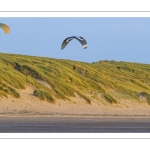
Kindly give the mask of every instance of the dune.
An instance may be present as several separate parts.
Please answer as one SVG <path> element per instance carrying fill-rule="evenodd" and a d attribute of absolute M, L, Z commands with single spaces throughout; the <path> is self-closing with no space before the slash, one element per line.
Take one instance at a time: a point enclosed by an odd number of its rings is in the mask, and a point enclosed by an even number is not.
<path fill-rule="evenodd" d="M 32 116 L 71 117 L 114 117 L 112 118 L 121 117 L 150 117 L 150 77 L 149 75 L 150 65 L 137 63 L 109 61 L 105 60 L 91 63 L 68 60 L 49 58 L 11 54 L 6 54 L 0 53 L 0 71 L 1 69 L 0 78 L 0 117 L 11 117 L 24 116 L 28 117 Z M 75 63 L 76 69 L 72 68 Z"/>

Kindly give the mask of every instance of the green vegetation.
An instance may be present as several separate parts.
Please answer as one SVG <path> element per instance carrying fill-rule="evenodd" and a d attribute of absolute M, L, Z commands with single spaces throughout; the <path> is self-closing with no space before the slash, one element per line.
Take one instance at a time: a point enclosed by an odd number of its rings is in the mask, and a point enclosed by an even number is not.
<path fill-rule="evenodd" d="M 0 96 L 8 97 L 8 95 L 18 98 L 21 97 L 17 89 L 25 89 L 29 85 L 34 88 L 34 96 L 35 96 L 42 100 L 46 100 L 50 102 L 55 102 L 56 99 L 60 99 L 69 100 L 70 97 L 74 97 L 76 93 L 84 99 L 91 105 L 94 96 L 85 93 L 94 93 L 96 98 L 98 94 L 103 95 L 103 97 L 109 104 L 116 103 L 120 100 L 120 95 L 123 95 L 124 100 L 127 96 L 129 100 L 138 100 L 141 98 L 137 95 L 139 94 L 146 98 L 148 104 L 150 104 L 150 65 L 146 64 L 123 62 L 109 61 L 108 60 L 90 63 L 56 59 L 30 56 L 0 53 Z M 73 65 L 75 65 L 77 69 L 73 69 Z M 48 86 L 44 86 L 45 82 Z"/>
<path fill-rule="evenodd" d="M 4 83 L 0 80 L 0 96 L 4 96 L 8 98 L 7 94 L 8 94 L 16 98 L 19 98 L 20 96 L 20 94 L 12 87 L 11 87 Z"/>
<path fill-rule="evenodd" d="M 111 95 L 105 94 L 104 97 L 109 103 L 117 103 L 117 102 Z"/>
<path fill-rule="evenodd" d="M 41 99 L 42 100 L 47 100 L 51 102 L 54 102 L 54 98 L 48 93 L 40 90 L 35 90 L 34 93 L 34 95 Z"/>
<path fill-rule="evenodd" d="M 76 91 L 79 96 L 80 96 L 87 101 L 87 103 L 91 104 L 91 102 L 90 98 L 78 91 Z"/>

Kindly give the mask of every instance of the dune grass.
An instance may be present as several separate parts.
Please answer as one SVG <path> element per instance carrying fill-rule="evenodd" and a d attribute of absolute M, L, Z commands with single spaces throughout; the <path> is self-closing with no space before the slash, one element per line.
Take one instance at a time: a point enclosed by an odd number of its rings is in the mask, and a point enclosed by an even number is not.
<path fill-rule="evenodd" d="M 42 100 L 46 100 L 51 102 L 55 102 L 55 99 L 68 99 L 75 96 L 75 92 L 83 98 L 91 105 L 91 98 L 86 95 L 84 91 L 90 92 L 91 91 L 104 95 L 104 99 L 110 104 L 119 102 L 119 99 L 115 98 L 107 91 L 110 89 L 116 92 L 121 93 L 138 100 L 139 99 L 138 94 L 143 93 L 146 98 L 148 103 L 150 104 L 149 96 L 150 94 L 150 65 L 148 64 L 132 63 L 126 62 L 106 61 L 108 60 L 90 63 L 74 61 L 49 58 L 30 56 L 11 54 L 6 54 L 0 53 L 0 96 L 8 97 L 10 95 L 19 98 L 20 96 L 19 92 L 17 92 L 17 89 L 25 89 L 29 84 L 35 89 L 33 94 L 37 97 Z M 38 82 L 38 80 L 44 81 L 48 83 L 51 88 L 49 88 Z M 73 69 L 73 65 L 76 65 L 76 69 Z"/>
<path fill-rule="evenodd" d="M 35 96 L 42 100 L 46 100 L 52 102 L 54 102 L 54 98 L 47 92 L 46 92 L 39 90 L 35 90 L 34 93 Z"/>

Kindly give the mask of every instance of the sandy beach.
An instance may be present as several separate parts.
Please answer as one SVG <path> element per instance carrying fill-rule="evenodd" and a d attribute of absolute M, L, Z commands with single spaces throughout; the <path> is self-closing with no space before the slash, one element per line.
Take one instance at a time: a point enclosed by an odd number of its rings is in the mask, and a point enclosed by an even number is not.
<path fill-rule="evenodd" d="M 3 133 L 110 133 L 121 132 L 128 133 L 132 132 L 145 133 L 150 133 L 150 125 L 149 127 L 150 121 L 150 106 L 144 101 L 139 102 L 135 101 L 122 100 L 117 104 L 111 104 L 103 100 L 99 101 L 94 99 L 90 105 L 85 100 L 78 96 L 74 97 L 69 100 L 57 100 L 53 104 L 46 101 L 42 101 L 34 96 L 33 95 L 33 89 L 30 87 L 28 87 L 24 90 L 19 90 L 20 96 L 22 97 L 18 99 L 10 97 L 8 98 L 0 98 L 0 132 Z"/>
<path fill-rule="evenodd" d="M 96 100 L 89 104 L 83 99 L 79 97 L 71 98 L 70 97 L 71 101 L 67 100 L 66 101 L 62 100 L 58 100 L 53 104 L 50 103 L 46 101 L 42 101 L 35 97 L 32 93 L 33 93 L 33 89 L 30 87 L 28 87 L 24 90 L 19 90 L 20 94 L 21 94 L 21 98 L 18 99 L 10 97 L 8 98 L 0 98 L 0 117 L 21 117 L 19 116 L 31 117 L 42 116 L 47 117 L 45 116 L 54 117 L 87 117 L 94 118 L 92 117 L 105 118 L 119 118 L 117 117 L 126 118 L 137 118 L 142 117 L 149 118 L 150 116 L 150 105 L 149 105 L 144 101 L 139 102 L 133 101 L 131 104 L 131 101 L 125 100 L 120 101 L 120 103 L 116 104 L 110 104 L 104 101 L 98 101 Z"/>

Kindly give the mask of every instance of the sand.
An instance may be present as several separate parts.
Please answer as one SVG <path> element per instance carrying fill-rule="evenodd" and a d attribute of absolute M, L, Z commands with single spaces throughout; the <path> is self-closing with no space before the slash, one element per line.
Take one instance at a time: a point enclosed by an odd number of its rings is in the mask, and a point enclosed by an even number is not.
<path fill-rule="evenodd" d="M 100 102 L 96 100 L 89 104 L 83 99 L 79 97 L 73 98 L 71 98 L 71 101 L 57 100 L 54 104 L 48 103 L 50 102 L 40 100 L 34 96 L 32 95 L 33 91 L 32 87 L 28 86 L 27 88 L 23 90 L 19 90 L 21 97 L 18 99 L 12 97 L 4 98 L 0 98 L 0 117 L 31 117 L 42 116 L 47 117 L 45 116 L 52 117 L 91 117 L 89 118 L 97 117 L 106 118 L 110 117 L 114 118 L 121 117 L 132 117 L 130 118 L 137 117 L 144 117 L 149 118 L 150 116 L 150 105 L 149 105 L 144 101 L 140 102 L 142 103 L 127 101 L 129 100 L 122 100 L 121 103 L 117 104 L 110 104 L 106 102 Z"/>

